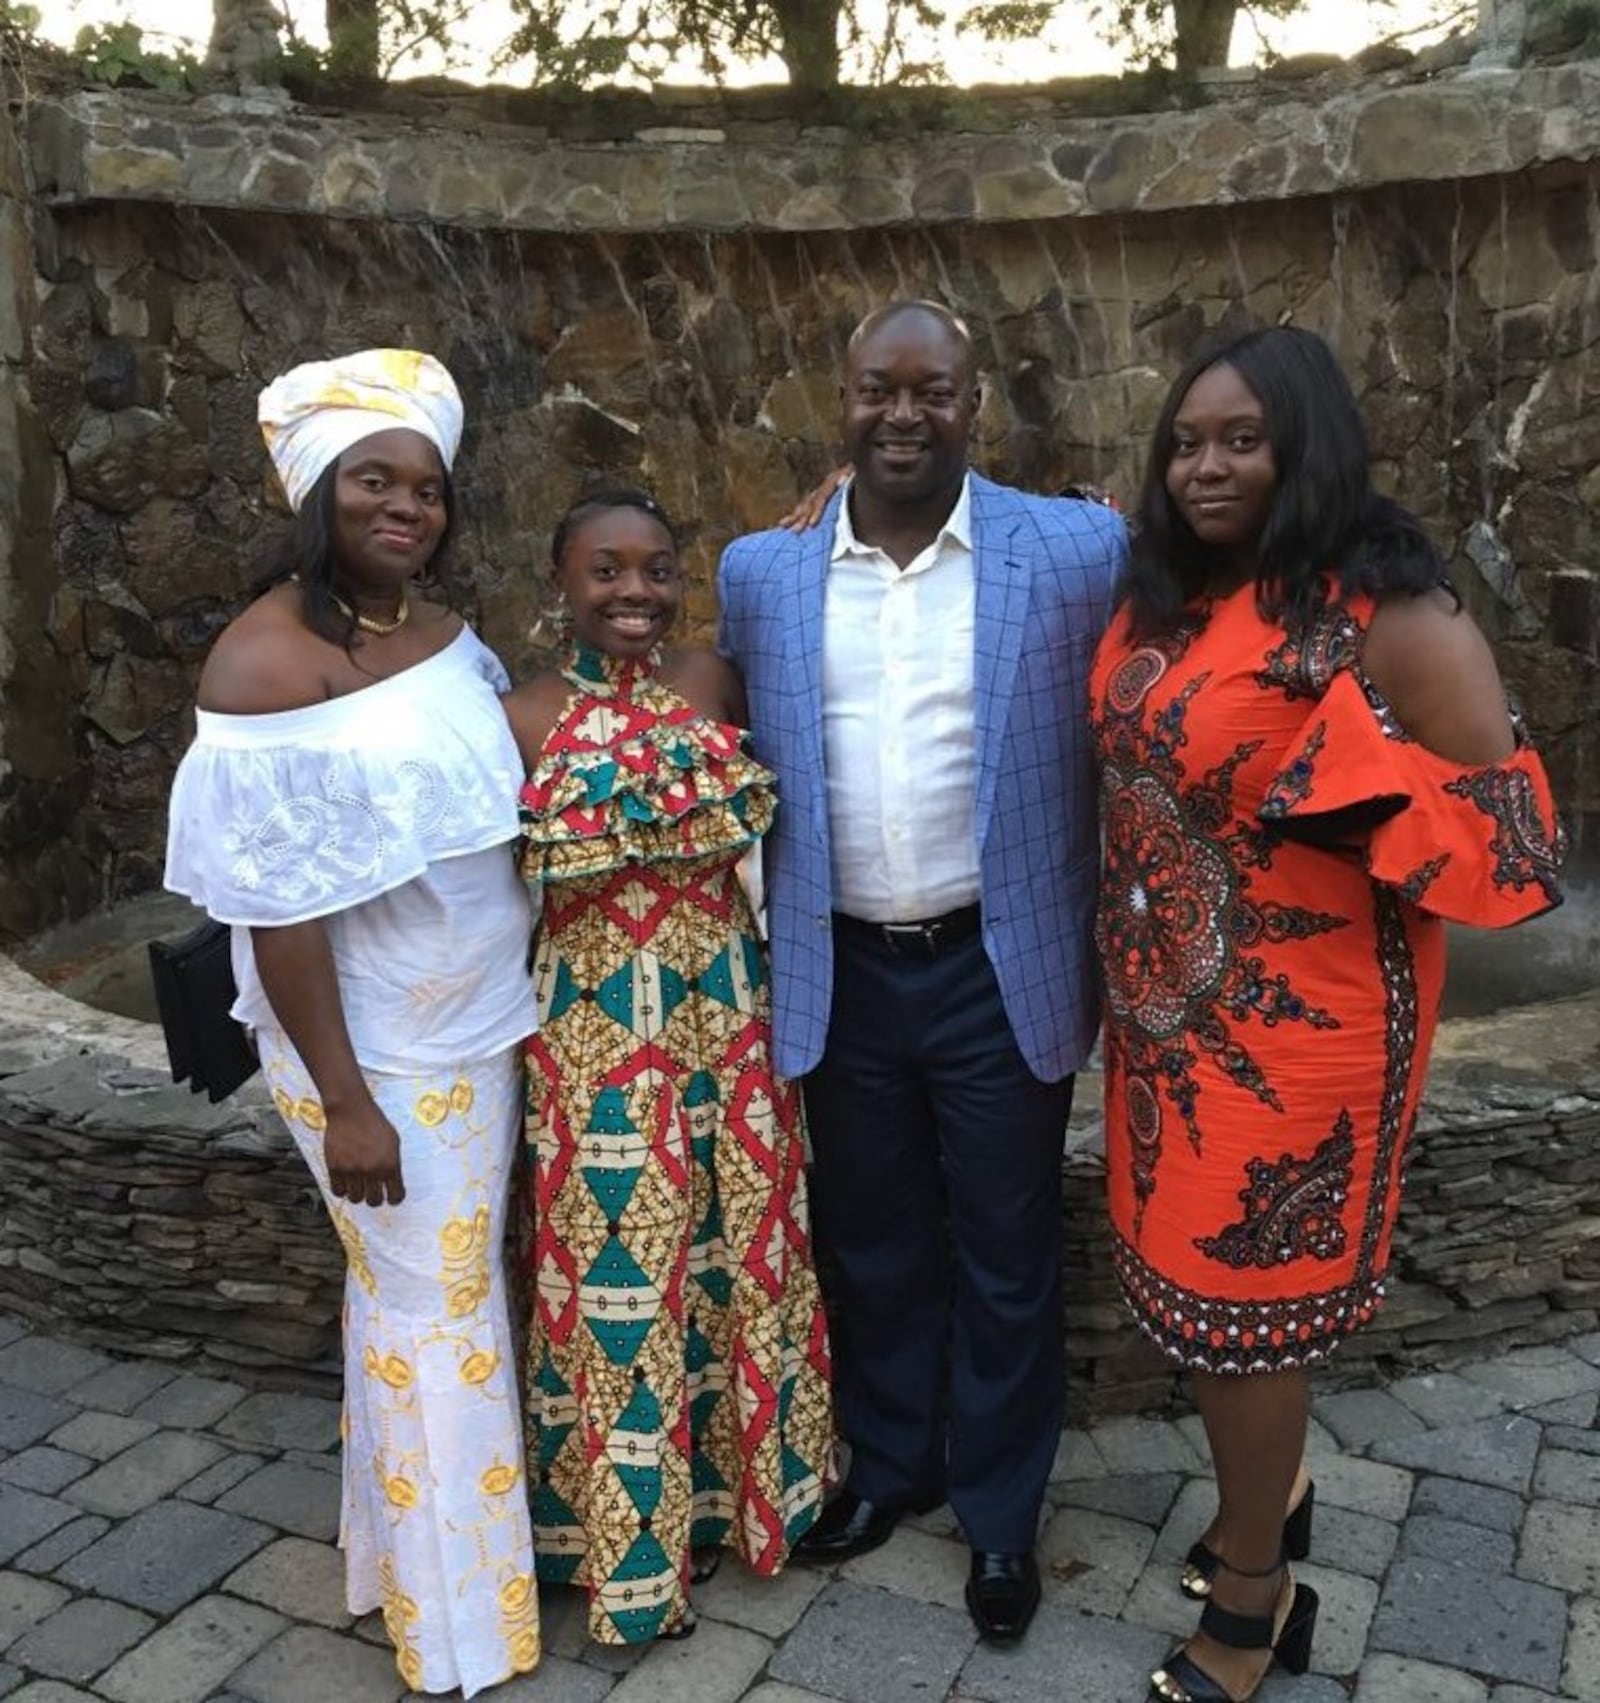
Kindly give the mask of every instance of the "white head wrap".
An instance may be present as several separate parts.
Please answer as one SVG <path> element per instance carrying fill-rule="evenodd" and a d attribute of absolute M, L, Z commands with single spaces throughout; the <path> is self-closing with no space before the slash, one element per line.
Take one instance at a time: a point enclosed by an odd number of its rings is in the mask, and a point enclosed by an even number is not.
<path fill-rule="evenodd" d="M 293 509 L 296 513 L 324 471 L 347 449 L 369 435 L 398 427 L 413 429 L 434 444 L 447 471 L 452 464 L 462 435 L 464 412 L 459 392 L 448 370 L 430 354 L 400 349 L 369 349 L 332 360 L 300 364 L 272 381 L 259 397 L 258 417 L 270 456 Z"/>

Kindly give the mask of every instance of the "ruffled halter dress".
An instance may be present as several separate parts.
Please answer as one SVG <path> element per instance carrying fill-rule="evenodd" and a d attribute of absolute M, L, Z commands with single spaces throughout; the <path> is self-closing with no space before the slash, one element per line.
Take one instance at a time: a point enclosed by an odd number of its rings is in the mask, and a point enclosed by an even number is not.
<path fill-rule="evenodd" d="M 770 825 L 775 806 L 772 776 L 743 752 L 739 731 L 699 715 L 655 676 L 655 659 L 627 663 L 584 649 L 563 670 L 573 691 L 522 793 L 525 876 L 545 889 L 535 967 L 540 1029 L 529 1048 L 528 1138 L 532 1162 L 526 1419 L 539 1577 L 588 1587 L 591 1635 L 603 1643 L 633 1643 L 675 1630 L 687 1617 L 690 1549 L 728 1546 L 759 1574 L 775 1573 L 819 1509 L 832 1440 L 827 1335 L 812 1263 L 798 1094 L 771 1074 L 769 998 L 763 957 L 736 864 Z"/>

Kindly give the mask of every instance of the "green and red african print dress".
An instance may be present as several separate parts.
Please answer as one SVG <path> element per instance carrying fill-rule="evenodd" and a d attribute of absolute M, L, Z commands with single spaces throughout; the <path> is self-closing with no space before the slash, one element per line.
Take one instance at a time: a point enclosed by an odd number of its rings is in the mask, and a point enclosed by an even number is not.
<path fill-rule="evenodd" d="M 1137 642 L 1120 616 L 1099 646 L 1090 709 L 1101 772 L 1106 865 L 1095 929 L 1106 981 L 1107 1159 L 1117 1275 L 1142 1329 L 1179 1364 L 1216 1373 L 1268 1370 L 1316 1361 L 1371 1317 L 1382 1298 L 1406 1155 L 1435 1029 L 1444 976 L 1443 919 L 1503 927 L 1558 903 L 1559 832 L 1543 767 L 1524 743 L 1503 763 L 1464 768 L 1410 740 L 1360 666 L 1362 639 L 1374 606 L 1363 598 L 1330 607 L 1298 641 L 1262 615 L 1249 587 L 1196 605 L 1169 637 Z"/>
<path fill-rule="evenodd" d="M 529 1046 L 528 1141 L 532 1163 L 526 1416 L 538 1576 L 588 1587 L 591 1635 L 603 1643 L 635 1643 L 676 1629 L 687 1616 L 691 1548 L 730 1547 L 758 1574 L 777 1572 L 820 1508 L 832 1442 L 828 1340 L 811 1254 L 798 1092 L 771 1072 L 769 998 L 763 955 L 736 865 L 773 819 L 773 778 L 742 751 L 739 731 L 699 716 L 643 663 L 624 663 L 583 649 L 564 671 L 573 691 L 523 792 L 524 874 L 545 891 L 536 967 L 539 1031 Z"/>

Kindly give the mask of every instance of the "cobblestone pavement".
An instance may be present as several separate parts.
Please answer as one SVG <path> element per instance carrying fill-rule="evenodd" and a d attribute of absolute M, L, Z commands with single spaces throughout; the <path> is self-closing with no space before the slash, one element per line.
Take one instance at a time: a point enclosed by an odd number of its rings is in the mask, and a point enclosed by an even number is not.
<path fill-rule="evenodd" d="M 337 1405 L 303 1396 L 255 1393 L 152 1361 L 118 1360 L 39 1333 L 0 1313 L 0 1696 L 16 1703 L 394 1703 L 404 1695 L 379 1623 L 345 1615 L 337 1550 Z M 1318 1498 L 1312 1561 L 1296 1569 L 1323 1598 L 1312 1676 L 1271 1676 L 1262 1703 L 1600 1703 L 1600 1334 L 1441 1373 L 1320 1397 L 1310 1445 Z M 883 1549 L 831 1571 L 797 1565 L 775 1582 L 756 1582 L 731 1560 L 697 1596 L 702 1622 L 692 1640 L 620 1652 L 588 1644 L 574 1592 L 544 1594 L 546 1657 L 540 1671 L 485 1695 L 496 1703 L 956 1703 L 1138 1703 L 1147 1672 L 1194 1619 L 1175 1587 L 1176 1561 L 1208 1520 L 1213 1501 L 1198 1419 L 1171 1422 L 1126 1418 L 1063 1434 L 1040 1542 L 1046 1601 L 1025 1643 L 1005 1653 L 979 1646 L 961 1602 L 968 1557 L 947 1510 L 906 1523 Z"/>

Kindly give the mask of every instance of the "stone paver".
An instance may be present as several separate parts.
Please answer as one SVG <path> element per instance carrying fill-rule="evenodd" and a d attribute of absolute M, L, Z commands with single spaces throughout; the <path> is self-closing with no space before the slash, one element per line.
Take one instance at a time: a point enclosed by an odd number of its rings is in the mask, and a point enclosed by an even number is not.
<path fill-rule="evenodd" d="M 1413 1478 L 1411 1473 L 1375 1461 L 1345 1456 L 1325 1456 L 1315 1463 L 1318 1510 L 1326 1506 L 1342 1507 L 1389 1520 L 1399 1520 L 1405 1517 L 1412 1496 Z"/>
<path fill-rule="evenodd" d="M 667 1644 L 621 1679 L 607 1695 L 609 1703 L 678 1703 L 691 1697 L 698 1703 L 734 1703 L 744 1695 L 772 1654 L 771 1642 L 745 1629 L 708 1621 L 698 1626 L 692 1639 Z"/>
<path fill-rule="evenodd" d="M 769 1663 L 769 1676 L 852 1703 L 926 1703 L 929 1697 L 943 1698 L 977 1641 L 967 1614 L 916 1602 L 882 1591 L 837 1581 L 817 1599 Z"/>
<path fill-rule="evenodd" d="M 0 1565 L 6 1562 L 75 1517 L 77 1511 L 69 1504 L 10 1484 L 0 1483 Z"/>
<path fill-rule="evenodd" d="M 1425 1422 L 1411 1409 L 1383 1390 L 1366 1389 L 1333 1393 L 1317 1400 L 1314 1410 L 1316 1416 L 1345 1449 L 1358 1449 L 1373 1443 L 1416 1433 L 1425 1429 Z"/>
<path fill-rule="evenodd" d="M 283 1617 L 259 1606 L 212 1595 L 190 1605 L 110 1668 L 97 1683 L 97 1690 L 115 1703 L 200 1703 L 252 1656 L 287 1628 Z"/>
<path fill-rule="evenodd" d="M 1372 1451 L 1374 1459 L 1523 1493 L 1527 1493 L 1542 1435 L 1538 1424 L 1521 1416 L 1503 1416 L 1376 1444 Z"/>
<path fill-rule="evenodd" d="M 164 1431 L 151 1435 L 66 1489 L 64 1496 L 85 1511 L 118 1518 L 133 1514 L 166 1496 L 197 1475 L 221 1456 L 223 1449 L 209 1439 L 184 1432 Z"/>
<path fill-rule="evenodd" d="M 1167 1472 L 1103 1478 L 1099 1480 L 1075 1480 L 1053 1487 L 1051 1499 L 1058 1508 L 1081 1508 L 1137 1521 L 1156 1528 L 1164 1522 L 1184 1481 L 1180 1473 Z"/>
<path fill-rule="evenodd" d="M 339 1403 L 312 1397 L 281 1393 L 268 1393 L 245 1396 L 215 1427 L 220 1434 L 250 1444 L 269 1444 L 280 1449 L 301 1448 L 316 1451 L 330 1448 L 338 1441 L 340 1410 Z"/>
<path fill-rule="evenodd" d="M 1516 1570 L 1522 1577 L 1569 1590 L 1592 1594 L 1600 1592 L 1600 1521 L 1592 1509 L 1553 1502 L 1536 1502 L 1529 1510 L 1524 1523 Z"/>
<path fill-rule="evenodd" d="M 337 1475 L 281 1460 L 268 1465 L 216 1500 L 214 1505 L 223 1510 L 255 1518 L 299 1536 L 323 1542 L 334 1540 L 338 1531 L 340 1511 L 340 1484 Z"/>
<path fill-rule="evenodd" d="M 1379 1597 L 1379 1586 L 1372 1580 L 1307 1561 L 1294 1564 L 1294 1578 L 1311 1586 L 1319 1596 L 1319 1612 L 1312 1653 L 1313 1672 L 1342 1676 L 1356 1673 L 1366 1650 Z"/>
<path fill-rule="evenodd" d="M 23 1336 L 0 1350 L 0 1384 L 48 1396 L 58 1396 L 94 1373 L 108 1368 L 112 1363 L 106 1356 L 75 1344 L 44 1336 Z"/>
<path fill-rule="evenodd" d="M 71 1417 L 76 1410 L 74 1404 L 26 1389 L 10 1387 L 0 1384 L 0 1449 L 20 1450 L 44 1438 Z"/>
<path fill-rule="evenodd" d="M 52 1494 L 92 1469 L 94 1461 L 49 1445 L 37 1445 L 4 1461 L 0 1466 L 0 1481 L 46 1495 Z"/>
<path fill-rule="evenodd" d="M 1353 1703 L 1487 1703 L 1489 1692 L 1487 1684 L 1475 1677 L 1430 1663 L 1380 1653 L 1371 1657 L 1364 1666 L 1355 1691 Z"/>
<path fill-rule="evenodd" d="M 960 1672 L 959 1695 L 986 1703 L 1040 1703 L 1044 1699 L 1098 1699 L 1108 1703 L 1132 1703 L 1146 1695 L 1148 1675 L 1170 1652 L 1171 1639 L 1149 1629 L 1083 1616 L 1047 1605 L 1041 1609 L 1027 1638 L 1015 1649 L 995 1650 L 979 1645 Z"/>
<path fill-rule="evenodd" d="M 1402 1552 L 1470 1566 L 1486 1567 L 1498 1572 L 1511 1572 L 1515 1560 L 1516 1544 L 1511 1534 L 1486 1530 L 1482 1526 L 1429 1514 L 1419 1514 L 1407 1521 L 1401 1536 Z"/>
<path fill-rule="evenodd" d="M 1381 1578 L 1394 1554 L 1399 1529 L 1392 1523 L 1367 1514 L 1332 1506 L 1315 1508 L 1313 1535 L 1313 1553 L 1316 1559 L 1337 1570 L 1376 1580 Z"/>
<path fill-rule="evenodd" d="M 58 1573 L 66 1583 L 160 1614 L 171 1614 L 211 1587 L 272 1538 L 272 1529 L 241 1518 L 184 1502 L 168 1501 L 155 1504 L 112 1528 L 109 1534 L 72 1558 Z"/>
<path fill-rule="evenodd" d="M 69 1599 L 69 1593 L 58 1585 L 11 1571 L 0 1572 L 0 1650 L 5 1649 L 31 1628 L 53 1615 Z"/>
<path fill-rule="evenodd" d="M 159 1389 L 133 1409 L 134 1416 L 162 1426 L 190 1429 L 202 1429 L 215 1425 L 245 1398 L 247 1391 L 232 1382 L 184 1374 Z"/>
<path fill-rule="evenodd" d="M 84 1408 L 124 1415 L 129 1414 L 157 1390 L 170 1383 L 177 1374 L 173 1369 L 158 1362 L 134 1360 L 114 1363 L 67 1389 L 67 1397 Z"/>
<path fill-rule="evenodd" d="M 1581 1428 L 1592 1428 L 1600 1411 L 1600 1391 L 1591 1391 L 1547 1403 L 1538 1407 L 1526 1409 L 1527 1416 L 1547 1425 L 1556 1424 Z"/>
<path fill-rule="evenodd" d="M 1499 1394 L 1472 1383 L 1451 1371 L 1415 1375 L 1396 1381 L 1388 1387 L 1388 1393 L 1405 1405 L 1430 1427 L 1445 1427 L 1457 1425 L 1505 1411 L 1508 1404 Z"/>
<path fill-rule="evenodd" d="M 1532 1487 L 1534 1496 L 1600 1508 L 1600 1457 L 1553 1448 L 1547 1444 L 1539 1460 Z"/>
<path fill-rule="evenodd" d="M 1600 1703 L 1600 1600 L 1584 1596 L 1572 1603 L 1562 1679 L 1562 1691 L 1584 1703 Z"/>
<path fill-rule="evenodd" d="M 110 1522 L 99 1516 L 83 1515 L 60 1527 L 40 1542 L 23 1551 L 15 1557 L 14 1566 L 29 1573 L 44 1574 L 53 1573 L 69 1559 L 105 1534 L 110 1529 Z"/>
<path fill-rule="evenodd" d="M 697 1611 L 703 1616 L 739 1625 L 775 1640 L 786 1635 L 829 1581 L 825 1571 L 801 1564 L 791 1564 L 774 1579 L 760 1579 L 731 1556 L 725 1556 L 714 1579 L 694 1592 Z"/>
<path fill-rule="evenodd" d="M 92 1598 L 82 1598 L 69 1603 L 10 1647 L 7 1658 L 23 1667 L 57 1679 L 86 1684 L 144 1636 L 155 1623 L 150 1616 L 121 1604 Z"/>
<path fill-rule="evenodd" d="M 1562 1425 L 1549 1425 L 1545 1433 L 1547 1442 L 1573 1452 L 1592 1454 L 1600 1454 L 1600 1429 L 1583 1429 Z"/>
<path fill-rule="evenodd" d="M 1187 1636 L 1195 1627 L 1198 1616 L 1197 1605 L 1182 1595 L 1178 1588 L 1179 1569 L 1172 1558 L 1156 1554 L 1140 1576 L 1122 1611 L 1121 1618 L 1128 1622 L 1160 1631 L 1169 1643 Z"/>
<path fill-rule="evenodd" d="M 855 1584 L 877 1587 L 900 1595 L 964 1611 L 964 1591 L 970 1564 L 970 1552 L 964 1545 L 917 1530 L 898 1533 L 895 1541 L 851 1560 L 840 1568 L 839 1576 Z"/>
<path fill-rule="evenodd" d="M 1429 1476 L 1418 1481 L 1412 1503 L 1412 1516 L 1427 1513 L 1513 1535 L 1519 1531 L 1525 1515 L 1525 1505 L 1520 1497 L 1511 1492 L 1445 1477 Z"/>
<path fill-rule="evenodd" d="M 1095 1429 L 1094 1441 L 1111 1474 L 1130 1474 L 1169 1471 L 1194 1472 L 1201 1468 L 1205 1457 L 1171 1426 L 1155 1419 L 1124 1418 L 1109 1421 Z"/>
<path fill-rule="evenodd" d="M 1558 1686 L 1567 1607 L 1561 1594 L 1542 1585 L 1426 1557 L 1400 1556 L 1389 1572 L 1372 1632 L 1373 1648 L 1552 1690 Z"/>
<path fill-rule="evenodd" d="M 286 1537 L 260 1551 L 225 1580 L 223 1588 L 230 1593 L 264 1605 L 291 1619 L 337 1629 L 348 1627 L 354 1619 L 345 1608 L 345 1580 L 343 1558 L 335 1546 L 298 1537 Z"/>
<path fill-rule="evenodd" d="M 1533 1407 L 1589 1391 L 1600 1390 L 1600 1368 L 1563 1348 L 1554 1345 L 1514 1350 L 1463 1372 L 1464 1378 L 1505 1397 L 1514 1406 Z"/>
<path fill-rule="evenodd" d="M 1209 1480 L 1191 1479 L 1183 1488 L 1164 1522 L 1153 1549 L 1153 1558 L 1175 1564 L 1184 1556 L 1189 1548 L 1205 1531 L 1216 1514 L 1217 1496 L 1215 1484 Z"/>
<path fill-rule="evenodd" d="M 1042 1534 L 1038 1555 L 1044 1601 L 1060 1606 L 1115 1617 L 1120 1614 L 1149 1557 L 1154 1539 L 1149 1526 L 1088 1510 L 1069 1510 L 1059 1513 Z M 964 1606 L 960 1597 L 952 1606 Z"/>
<path fill-rule="evenodd" d="M 106 1462 L 151 1435 L 157 1429 L 153 1423 L 107 1412 L 86 1410 L 80 1412 L 51 1434 L 50 1441 L 54 1447 L 89 1457 L 98 1462 Z"/>
<path fill-rule="evenodd" d="M 1100 1480 L 1107 1476 L 1109 1470 L 1093 1440 L 1086 1432 L 1079 1430 L 1064 1430 L 1059 1441 L 1049 1476 L 1051 1484 L 1078 1479 Z"/>
<path fill-rule="evenodd" d="M 308 1703 L 309 1698 L 336 1700 L 340 1703 L 395 1703 L 406 1689 L 399 1677 L 392 1653 L 322 1629 L 300 1627 L 287 1630 L 229 1678 L 229 1688 L 252 1703 Z"/>
<path fill-rule="evenodd" d="M 262 1392 L 140 1361 L 121 1362 L 24 1330 L 0 1315 L 0 1570 L 0 1653 L 0 1698 L 12 1703 L 240 1703 L 410 1703 L 377 1613 L 353 1623 L 344 1607 L 343 1560 L 332 1544 L 339 1503 L 338 1403 Z M 1600 1703 L 1600 1332 L 1589 1338 L 1363 1388 L 1318 1392 L 1306 1447 L 1318 1498 L 1312 1556 L 1294 1569 L 1322 1598 L 1310 1675 L 1269 1674 L 1257 1703 Z M 685 1642 L 618 1648 L 591 1643 L 582 1591 L 541 1588 L 544 1664 L 494 1691 L 495 1703 L 1092 1703 L 1144 1703 L 1148 1673 L 1196 1624 L 1199 1609 L 1176 1590 L 1180 1558 L 1217 1508 L 1203 1426 L 1193 1413 L 1176 1420 L 1120 1419 L 1062 1433 L 1037 1546 L 1045 1601 L 1029 1637 L 1012 1650 L 981 1646 L 963 1606 L 969 1552 L 948 1507 L 905 1521 L 888 1544 L 835 1570 L 796 1564 L 764 1581 L 727 1555 L 716 1578 L 694 1592 L 699 1629 Z"/>
<path fill-rule="evenodd" d="M 176 1493 L 184 1499 L 204 1503 L 211 1503 L 259 1470 L 265 1463 L 259 1455 L 230 1453 L 221 1457 L 197 1476 L 181 1486 Z"/>
<path fill-rule="evenodd" d="M 534 1673 L 516 1677 L 492 1689 L 485 1697 L 493 1703 L 600 1703 L 600 1699 L 615 1695 L 613 1677 L 580 1663 L 547 1653 Z M 408 1692 L 404 1703 L 437 1703 L 436 1698 Z M 213 1699 L 210 1703 L 228 1703 L 223 1699 Z M 458 1697 L 460 1693 L 449 1693 L 448 1698 Z"/>

